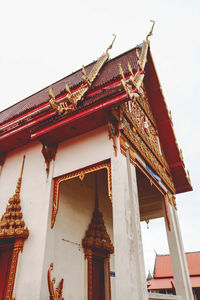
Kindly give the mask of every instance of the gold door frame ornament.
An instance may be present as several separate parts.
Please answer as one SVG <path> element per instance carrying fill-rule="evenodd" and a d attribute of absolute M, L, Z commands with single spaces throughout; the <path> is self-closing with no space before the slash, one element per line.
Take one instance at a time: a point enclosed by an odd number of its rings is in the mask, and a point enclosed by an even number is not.
<path fill-rule="evenodd" d="M 59 195 L 60 183 L 67 180 L 74 178 L 79 177 L 81 181 L 83 180 L 86 174 L 94 172 L 102 169 L 106 169 L 107 170 L 108 188 L 108 196 L 111 201 L 112 201 L 112 191 L 111 172 L 111 165 L 110 161 L 105 161 L 107 162 L 103 162 L 84 168 L 78 170 L 56 178 L 54 179 L 53 198 L 52 212 L 51 223 L 51 228 L 53 228 L 55 223 L 56 216 L 58 211 L 59 203 Z"/>
<path fill-rule="evenodd" d="M 13 254 L 12 252 L 11 262 L 8 274 L 8 280 L 6 289 L 5 300 L 9 300 L 12 299 L 13 292 L 15 280 L 16 273 L 18 261 L 19 253 L 23 251 L 24 240 L 21 238 L 17 239 L 16 239 L 13 246 Z"/>

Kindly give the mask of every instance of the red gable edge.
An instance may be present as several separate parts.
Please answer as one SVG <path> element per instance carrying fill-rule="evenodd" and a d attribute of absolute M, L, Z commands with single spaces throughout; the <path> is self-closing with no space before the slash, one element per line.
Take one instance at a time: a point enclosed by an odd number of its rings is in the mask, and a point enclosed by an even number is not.
<path fill-rule="evenodd" d="M 182 158 L 177 144 L 172 122 L 169 116 L 167 106 L 165 101 L 157 74 L 151 54 L 149 50 L 148 55 L 146 69 L 145 68 L 146 75 L 144 78 L 144 82 L 153 114 L 158 128 L 159 136 L 160 141 L 167 161 L 169 165 L 173 179 L 176 189 L 176 193 L 180 193 L 188 191 L 192 191 L 192 187 L 189 181 L 185 170 L 185 166 Z M 153 81 L 153 85 L 151 84 Z"/>
<path fill-rule="evenodd" d="M 29 142 L 35 138 L 39 138 L 42 143 L 48 144 L 50 140 L 56 136 L 59 129 L 60 138 L 56 142 L 96 128 L 106 123 L 108 110 L 114 105 L 118 105 L 123 102 L 128 100 L 120 83 L 118 64 L 121 63 L 125 74 L 128 74 L 127 62 L 130 62 L 133 70 L 137 70 L 136 48 L 134 48 L 112 59 L 107 62 L 100 72 L 100 76 L 96 80 L 86 95 L 85 99 L 75 112 L 64 117 L 56 115 L 56 112 L 52 110 L 49 104 L 49 89 L 48 87 L 33 95 L 21 101 L 0 113 L 0 141 L 0 146 L 1 152 L 7 152 Z M 192 187 L 188 181 L 183 162 L 176 141 L 172 125 L 162 93 L 150 51 L 148 51 L 148 57 L 145 72 L 144 83 L 152 110 L 154 116 L 158 127 L 160 142 L 171 171 L 177 193 L 191 191 Z M 57 99 L 65 94 L 65 84 L 67 80 L 71 90 L 76 89 L 82 82 L 82 77 L 81 70 L 79 70 L 60 80 L 52 85 Z M 12 131 L 8 131 L 5 139 L 1 139 L 1 136 L 7 125 Z M 87 74 L 92 68 L 94 63 L 85 67 Z M 51 130 L 45 131 L 45 126 L 50 125 Z M 20 130 L 15 129 L 14 120 Z M 65 127 L 65 133 L 61 129 Z M 11 133 L 14 133 L 14 139 Z"/>

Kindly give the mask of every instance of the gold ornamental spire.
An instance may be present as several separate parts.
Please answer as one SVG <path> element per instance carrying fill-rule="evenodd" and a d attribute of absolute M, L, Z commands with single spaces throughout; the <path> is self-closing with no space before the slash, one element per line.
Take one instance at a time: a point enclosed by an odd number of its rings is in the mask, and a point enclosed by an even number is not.
<path fill-rule="evenodd" d="M 22 217 L 23 217 L 21 210 L 20 200 L 20 196 L 21 184 L 24 165 L 25 157 L 24 155 L 23 159 L 20 175 L 17 182 L 15 193 L 9 200 L 7 205 L 6 210 L 2 217 L 0 221 L 0 239 L 21 238 L 25 239 L 29 236 L 29 232 L 27 228 L 25 228 L 25 224 Z"/>
<path fill-rule="evenodd" d="M 20 194 L 21 188 L 21 184 L 23 172 L 25 159 L 25 155 L 24 154 L 23 159 L 21 169 L 20 175 L 18 179 L 18 181 L 16 187 L 15 194 Z"/>
<path fill-rule="evenodd" d="M 110 253 L 110 254 L 114 252 L 114 248 L 112 244 L 104 223 L 103 215 L 100 211 L 99 209 L 98 198 L 97 175 L 95 177 L 95 206 L 93 214 L 92 219 L 89 225 L 84 238 L 83 237 L 82 244 L 84 249 L 89 249 L 98 250 L 102 251 L 106 253 Z"/>
<path fill-rule="evenodd" d="M 95 175 L 95 208 L 97 211 L 99 207 L 98 198 L 98 181 L 97 172 Z"/>

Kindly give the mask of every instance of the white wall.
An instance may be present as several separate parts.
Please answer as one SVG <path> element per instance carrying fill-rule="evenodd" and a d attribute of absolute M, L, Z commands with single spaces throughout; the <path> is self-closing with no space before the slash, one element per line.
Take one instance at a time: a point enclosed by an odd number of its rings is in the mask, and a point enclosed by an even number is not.
<path fill-rule="evenodd" d="M 25 154 L 26 156 L 22 180 L 21 195 L 21 202 L 23 217 L 25 223 L 29 230 L 29 237 L 25 242 L 23 252 L 20 258 L 15 284 L 15 293 L 16 299 L 31 300 L 39 299 L 40 288 L 45 245 L 45 238 L 49 205 L 49 196 L 51 183 L 51 179 L 47 180 L 45 168 L 46 169 L 43 156 L 41 153 L 42 146 L 39 142 L 34 142 L 25 147 L 19 149 L 8 154 L 0 176 L 0 186 L 1 190 L 0 197 L 0 217 L 4 212 L 7 204 L 10 197 L 14 194 L 16 185 L 20 172 L 23 155 Z"/>
<path fill-rule="evenodd" d="M 84 257 L 82 252 L 62 241 L 58 244 L 59 239 L 63 236 L 67 238 L 80 242 L 89 223 L 92 211 L 93 199 L 88 200 L 87 209 L 83 206 L 80 212 L 79 205 L 83 204 L 78 197 L 76 206 L 70 208 L 70 199 L 68 203 L 62 194 L 60 206 L 54 229 L 50 228 L 52 204 L 52 178 L 62 175 L 104 160 L 110 158 L 113 151 L 113 146 L 112 141 L 108 137 L 108 132 L 106 126 L 93 131 L 65 142 L 59 144 L 55 162 L 51 162 L 50 172 L 47 180 L 46 167 L 43 156 L 41 152 L 43 146 L 38 142 L 33 142 L 26 146 L 16 150 L 8 154 L 0 175 L 0 217 L 4 212 L 7 204 L 10 197 L 14 194 L 16 185 L 20 172 L 23 155 L 26 155 L 21 192 L 21 203 L 24 221 L 29 230 L 30 234 L 24 245 L 24 249 L 20 259 L 15 284 L 15 294 L 16 300 L 34 300 L 39 299 L 44 300 L 49 298 L 47 282 L 47 271 L 51 262 L 55 262 L 55 274 L 58 280 L 63 276 L 65 279 L 65 293 L 70 294 L 70 300 L 75 299 L 80 300 L 79 296 L 72 296 L 77 289 L 83 291 L 84 287 L 83 281 L 74 283 L 68 281 L 72 275 L 76 277 L 76 272 L 80 272 L 79 277 L 84 273 Z M 77 263 L 76 268 L 66 273 L 66 267 L 68 267 L 68 257 L 72 255 Z M 108 224 L 108 231 L 112 235 L 110 216 L 105 214 L 105 219 Z M 76 216 L 71 219 L 69 217 L 70 213 Z M 63 216 L 63 212 L 68 215 L 67 219 Z M 72 228 L 69 231 L 69 220 Z M 63 263 L 64 257 L 67 257 L 64 265 Z M 81 266 L 81 270 L 77 271 L 78 266 Z M 111 264 L 111 270 L 114 271 L 114 267 Z M 65 233 L 65 224 L 68 229 Z M 77 214 L 72 213 L 75 210 Z"/>
<path fill-rule="evenodd" d="M 55 272 L 59 280 L 64 276 L 64 295 L 66 299 L 75 300 L 81 300 L 85 299 L 87 277 L 85 275 L 85 264 L 84 251 L 82 247 L 82 240 L 84 237 L 89 224 L 91 221 L 92 215 L 94 208 L 94 189 L 90 182 L 91 176 L 87 174 L 82 183 L 79 178 L 73 179 L 65 183 L 61 183 L 60 198 L 60 206 L 55 227 L 56 232 L 54 256 Z M 107 194 L 100 193 L 99 198 L 99 204 L 101 212 L 103 213 L 105 225 L 112 240 L 113 240 L 112 225 L 112 209 L 110 201 Z"/>
<path fill-rule="evenodd" d="M 93 209 L 93 196 L 83 204 L 78 195 L 81 192 L 76 189 L 77 195 L 77 199 L 74 205 L 70 205 L 71 198 L 66 196 L 63 189 L 61 189 L 59 208 L 55 224 L 53 229 L 50 228 L 52 205 L 52 196 L 50 201 L 46 242 L 45 258 L 44 262 L 40 298 L 41 300 L 48 299 L 48 289 L 46 277 L 48 268 L 53 261 L 54 269 L 52 273 L 57 279 L 56 284 L 64 277 L 64 297 L 77 300 L 84 299 L 85 291 L 85 267 L 83 250 L 74 244 L 62 241 L 63 238 L 80 243 L 90 222 Z M 110 158 L 113 151 L 113 143 L 108 137 L 108 131 L 106 127 L 102 127 L 93 131 L 59 144 L 53 169 L 51 169 L 54 178 L 58 176 L 66 174 L 102 161 Z M 112 236 L 112 229 L 110 213 L 105 212 L 105 219 L 108 224 L 108 231 Z M 114 271 L 114 261 L 111 257 L 111 270 Z M 111 279 L 112 288 L 114 288 L 114 278 Z M 73 261 L 69 260 L 69 257 L 73 257 Z M 75 280 L 71 281 L 73 275 Z M 85 193 L 88 195 L 88 191 Z"/>
<path fill-rule="evenodd" d="M 55 164 L 53 177 L 56 177 L 76 170 L 90 165 L 110 158 L 113 151 L 113 147 L 112 140 L 109 140 L 108 135 L 108 131 L 107 127 L 102 127 L 95 130 L 62 143 L 60 143 L 57 151 Z"/>

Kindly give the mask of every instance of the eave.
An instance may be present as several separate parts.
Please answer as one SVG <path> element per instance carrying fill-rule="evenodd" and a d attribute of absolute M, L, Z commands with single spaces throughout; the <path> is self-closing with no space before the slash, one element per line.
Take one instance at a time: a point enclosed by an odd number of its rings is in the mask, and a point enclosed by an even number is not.
<path fill-rule="evenodd" d="M 34 110 L 27 113 L 2 126 L 0 126 L 0 130 L 5 129 L 6 125 L 6 131 L 0 133 L 0 152 L 8 152 L 24 145 L 38 139 L 44 144 L 49 145 L 61 142 L 65 140 L 84 133 L 106 124 L 108 119 L 108 112 L 113 107 L 127 101 L 127 95 L 123 93 L 118 89 L 119 85 L 119 80 L 98 91 L 90 93 L 85 100 L 86 104 L 81 107 L 74 112 L 65 116 L 60 116 L 51 108 L 49 104 L 47 104 L 42 108 L 45 108 L 45 114 L 42 109 L 40 114 Z M 104 91 L 107 87 L 110 91 L 106 93 L 106 98 Z M 95 93 L 95 101 L 91 100 Z"/>

